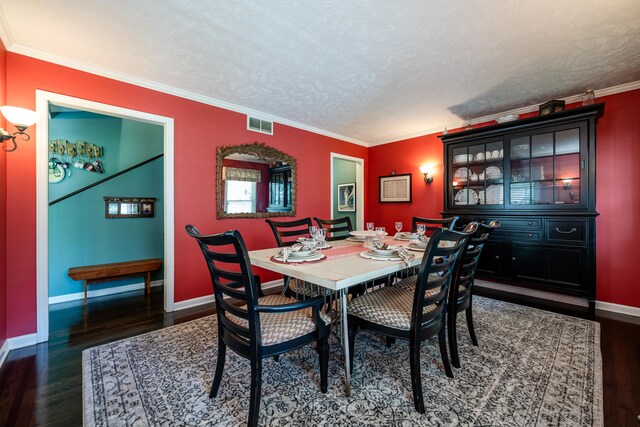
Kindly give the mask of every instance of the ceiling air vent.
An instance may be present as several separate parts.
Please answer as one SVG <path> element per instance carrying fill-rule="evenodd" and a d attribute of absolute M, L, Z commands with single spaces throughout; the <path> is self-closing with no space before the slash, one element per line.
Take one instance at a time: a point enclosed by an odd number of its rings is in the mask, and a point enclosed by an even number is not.
<path fill-rule="evenodd" d="M 250 130 L 267 134 L 273 135 L 273 122 L 259 119 L 257 118 L 247 116 L 247 129 Z"/>

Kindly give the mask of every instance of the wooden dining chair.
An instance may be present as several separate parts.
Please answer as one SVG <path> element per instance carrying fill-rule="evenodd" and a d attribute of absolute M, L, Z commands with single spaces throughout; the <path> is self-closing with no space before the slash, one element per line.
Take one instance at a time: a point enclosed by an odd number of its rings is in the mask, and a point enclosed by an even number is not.
<path fill-rule="evenodd" d="M 387 286 L 365 294 L 353 300 L 348 307 L 349 344 L 352 350 L 350 363 L 352 367 L 355 350 L 355 339 L 358 329 L 369 329 L 385 336 L 409 341 L 412 388 L 415 408 L 420 414 L 425 412 L 422 389 L 420 358 L 421 342 L 437 334 L 442 361 L 447 376 L 453 376 L 447 353 L 445 328 L 447 311 L 447 299 L 451 280 L 461 253 L 469 236 L 475 232 L 477 224 L 464 232 L 442 229 L 436 229 L 431 236 L 421 263 L 415 287 L 411 288 Z"/>
<path fill-rule="evenodd" d="M 450 288 L 448 321 L 447 322 L 448 340 L 451 357 L 451 362 L 454 367 L 460 368 L 460 362 L 457 341 L 457 327 L 456 325 L 457 313 L 465 311 L 467 324 L 471 340 L 474 346 L 478 346 L 478 343 L 473 322 L 472 305 L 472 290 L 474 283 L 476 269 L 485 243 L 492 232 L 500 227 L 500 222 L 495 220 L 487 224 L 479 223 L 476 232 L 469 238 L 465 247 L 461 255 L 461 259 L 457 267 L 452 286 Z"/>
<path fill-rule="evenodd" d="M 262 379 L 262 359 L 282 354 L 314 342 L 319 356 L 321 393 L 327 393 L 328 354 L 329 350 L 328 338 L 330 318 L 319 310 L 325 301 L 322 297 L 299 301 L 280 295 L 264 295 L 261 290 L 260 283 L 254 275 L 244 242 L 240 233 L 234 230 L 219 234 L 203 235 L 192 225 L 186 225 L 186 232 L 198 242 L 203 254 L 210 273 L 215 299 L 218 330 L 218 348 L 215 374 L 209 397 L 216 397 L 221 383 L 227 346 L 241 356 L 250 360 L 251 370 L 250 397 L 248 426 L 258 425 Z M 225 297 L 233 298 L 234 302 Z"/>
<path fill-rule="evenodd" d="M 458 219 L 458 216 L 446 218 L 437 219 L 439 218 L 429 218 L 413 216 L 412 219 L 412 232 L 417 232 L 417 224 L 424 224 L 426 229 L 425 236 L 430 236 L 436 229 L 441 228 L 453 229 L 455 223 Z"/>
<path fill-rule="evenodd" d="M 312 221 L 310 217 L 306 217 L 298 220 L 288 221 L 276 221 L 269 219 L 264 220 L 270 227 L 276 239 L 278 247 L 292 246 L 296 242 L 298 237 L 309 237 L 309 227 L 312 226 Z"/>
<path fill-rule="evenodd" d="M 330 220 L 322 219 L 315 217 L 314 218 L 318 226 L 326 230 L 327 236 L 327 241 L 343 240 L 349 237 L 349 232 L 353 231 L 353 229 L 350 217 L 344 217 Z"/>

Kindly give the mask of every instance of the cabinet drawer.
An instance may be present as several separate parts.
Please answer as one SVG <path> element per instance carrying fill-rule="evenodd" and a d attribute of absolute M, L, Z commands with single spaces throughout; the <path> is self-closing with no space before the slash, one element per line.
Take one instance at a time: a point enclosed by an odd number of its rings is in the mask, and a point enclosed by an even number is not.
<path fill-rule="evenodd" d="M 507 234 L 507 236 L 513 239 L 524 240 L 540 240 L 541 238 L 541 234 L 537 232 L 528 232 L 524 231 L 520 232 L 513 231 L 509 231 L 505 233 Z"/>
<path fill-rule="evenodd" d="M 542 222 L 540 218 L 527 218 L 523 219 L 503 218 L 496 218 L 487 217 L 483 218 L 478 218 L 477 221 L 487 224 L 494 220 L 498 220 L 500 223 L 500 230 L 508 230 L 512 229 L 519 230 L 539 230 L 542 228 L 541 224 Z"/>
<path fill-rule="evenodd" d="M 546 220 L 546 233 L 547 241 L 552 241 L 576 243 L 586 243 L 587 227 L 586 220 Z"/>

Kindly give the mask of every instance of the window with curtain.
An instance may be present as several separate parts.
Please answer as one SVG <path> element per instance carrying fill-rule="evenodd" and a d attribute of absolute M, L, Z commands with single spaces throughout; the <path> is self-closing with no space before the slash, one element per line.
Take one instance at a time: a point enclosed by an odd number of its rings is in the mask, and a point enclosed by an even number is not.
<path fill-rule="evenodd" d="M 256 213 L 257 188 L 257 183 L 261 181 L 261 174 L 259 170 L 251 169 L 223 167 L 223 179 L 225 182 L 225 209 L 226 213 Z"/>

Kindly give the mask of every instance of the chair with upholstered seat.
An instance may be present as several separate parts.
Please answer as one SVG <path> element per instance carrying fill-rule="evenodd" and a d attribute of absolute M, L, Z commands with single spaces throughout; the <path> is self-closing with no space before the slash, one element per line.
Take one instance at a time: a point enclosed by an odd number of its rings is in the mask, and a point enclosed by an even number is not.
<path fill-rule="evenodd" d="M 297 239 L 302 237 L 310 238 L 309 227 L 313 225 L 312 221 L 310 217 L 306 217 L 298 220 L 288 221 L 276 221 L 269 219 L 265 220 L 273 232 L 278 247 L 284 247 L 291 246 L 297 242 Z M 283 289 L 283 293 L 288 296 L 294 296 L 304 298 L 322 295 L 326 296 L 333 293 L 333 291 L 313 285 L 297 279 L 292 279 L 288 276 L 283 276 L 284 285 Z"/>
<path fill-rule="evenodd" d="M 314 218 L 319 227 L 326 230 L 327 238 L 328 241 L 342 240 L 349 237 L 349 232 L 353 231 L 351 220 L 348 216 L 344 217 L 330 220 L 322 219 L 315 217 Z"/>
<path fill-rule="evenodd" d="M 417 225 L 421 224 L 425 225 L 426 232 L 425 235 L 430 236 L 436 229 L 441 228 L 453 229 L 458 217 L 452 217 L 439 219 L 435 218 L 429 218 L 413 216 L 412 219 L 412 232 L 417 232 Z"/>
<path fill-rule="evenodd" d="M 470 234 L 475 232 L 475 227 L 470 227 L 467 232 L 439 229 L 435 230 L 431 236 L 423 257 L 416 280 L 416 286 L 409 288 L 393 286 L 387 286 L 365 294 L 355 299 L 349 304 L 348 311 L 349 343 L 352 350 L 350 363 L 352 363 L 355 351 L 355 339 L 358 329 L 369 329 L 385 336 L 409 341 L 412 387 L 415 408 L 421 413 L 425 412 L 422 389 L 420 358 L 421 342 L 437 334 L 442 361 L 447 376 L 453 376 L 447 353 L 445 328 L 447 312 L 447 299 L 451 280 L 460 255 Z"/>
<path fill-rule="evenodd" d="M 449 346 L 451 357 L 451 362 L 454 367 L 459 368 L 460 364 L 457 341 L 457 327 L 456 325 L 457 313 L 465 311 L 467 324 L 471 340 L 474 346 L 478 346 L 478 343 L 473 322 L 472 307 L 472 290 L 474 283 L 475 274 L 482 250 L 491 232 L 500 227 L 499 221 L 493 221 L 488 224 L 480 223 L 476 232 L 468 239 L 467 244 L 461 256 L 461 260 L 459 264 L 450 290 L 449 305 L 449 311 L 447 325 Z"/>
<path fill-rule="evenodd" d="M 299 301 L 280 295 L 263 295 L 259 282 L 254 275 L 244 242 L 239 232 L 235 230 L 213 235 L 201 235 L 193 225 L 186 225 L 186 232 L 197 241 L 201 249 L 210 273 L 215 299 L 218 330 L 218 352 L 215 374 L 209 397 L 216 397 L 222 378 L 227 346 L 241 356 L 250 360 L 251 372 L 250 399 L 248 425 L 254 427 L 258 424 L 262 379 L 262 359 L 282 354 L 314 342 L 319 355 L 320 387 L 324 394 L 327 390 L 328 356 L 329 347 L 328 340 L 330 318 L 319 310 L 325 301 L 322 297 Z M 236 304 L 226 297 L 241 301 L 243 305 Z"/>

